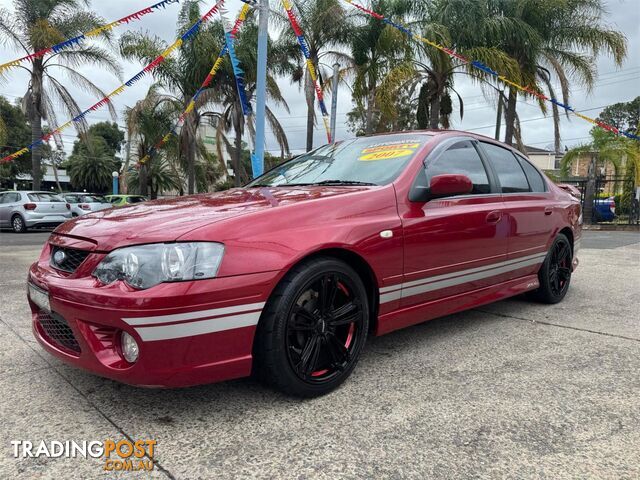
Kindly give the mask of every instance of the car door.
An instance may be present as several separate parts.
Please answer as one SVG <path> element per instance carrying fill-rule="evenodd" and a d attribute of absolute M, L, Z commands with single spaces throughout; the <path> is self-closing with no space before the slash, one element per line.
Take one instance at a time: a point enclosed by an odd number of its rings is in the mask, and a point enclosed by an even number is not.
<path fill-rule="evenodd" d="M 11 227 L 11 216 L 14 209 L 20 198 L 20 194 L 15 192 L 5 192 L 0 200 L 0 225 L 3 227 Z"/>
<path fill-rule="evenodd" d="M 509 260 L 521 260 L 522 267 L 511 272 L 511 278 L 516 278 L 536 272 L 544 259 L 552 232 L 553 203 L 545 181 L 540 173 L 526 160 L 508 149 L 489 142 L 481 142 L 481 146 L 499 183 L 505 208 L 505 219 L 509 225 L 508 254 Z"/>
<path fill-rule="evenodd" d="M 473 190 L 471 194 L 432 199 L 422 203 L 412 202 L 410 210 L 402 214 L 404 241 L 404 274 L 401 298 L 401 307 L 408 307 L 488 286 L 497 281 L 491 269 L 506 260 L 507 248 L 508 226 L 502 215 L 503 206 L 501 196 L 492 177 L 477 149 L 477 140 L 463 137 L 446 140 L 432 151 L 425 161 L 426 168 L 420 172 L 413 186 L 429 186 L 432 176 L 444 174 L 464 174 L 472 180 Z"/>

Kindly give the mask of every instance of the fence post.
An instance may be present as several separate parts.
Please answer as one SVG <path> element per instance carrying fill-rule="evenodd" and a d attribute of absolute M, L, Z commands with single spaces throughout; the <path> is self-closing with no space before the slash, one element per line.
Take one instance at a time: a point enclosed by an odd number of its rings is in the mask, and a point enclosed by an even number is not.
<path fill-rule="evenodd" d="M 583 219 L 584 223 L 590 225 L 594 223 L 593 209 L 596 190 L 596 180 L 597 176 L 596 167 L 596 154 L 592 152 L 587 174 L 587 180 L 585 186 L 583 213 Z"/>

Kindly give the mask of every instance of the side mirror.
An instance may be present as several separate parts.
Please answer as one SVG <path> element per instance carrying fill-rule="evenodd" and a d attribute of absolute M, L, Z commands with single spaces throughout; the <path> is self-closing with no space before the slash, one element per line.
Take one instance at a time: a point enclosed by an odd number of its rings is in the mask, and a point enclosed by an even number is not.
<path fill-rule="evenodd" d="M 441 175 L 437 175 L 431 178 L 429 192 L 431 197 L 439 197 L 468 194 L 472 192 L 473 188 L 473 183 L 468 176 L 460 174 L 445 174 Z"/>

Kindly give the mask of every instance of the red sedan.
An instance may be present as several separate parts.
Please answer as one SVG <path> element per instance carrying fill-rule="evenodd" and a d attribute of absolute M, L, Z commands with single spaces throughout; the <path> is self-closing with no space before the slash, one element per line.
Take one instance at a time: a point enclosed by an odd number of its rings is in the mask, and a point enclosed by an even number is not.
<path fill-rule="evenodd" d="M 176 387 L 220 381 L 255 374 L 283 391 L 300 396 L 316 396 L 334 389 L 351 374 L 370 332 L 376 335 L 527 292 L 542 302 L 557 303 L 566 295 L 577 260 L 582 221 L 579 200 L 557 187 L 516 150 L 484 137 L 456 131 L 436 132 L 422 131 L 359 138 L 321 147 L 278 166 L 245 187 L 222 192 L 159 201 L 93 213 L 61 225 L 54 231 L 28 276 L 34 335 L 47 351 L 73 365 L 125 383 L 156 387 Z"/>

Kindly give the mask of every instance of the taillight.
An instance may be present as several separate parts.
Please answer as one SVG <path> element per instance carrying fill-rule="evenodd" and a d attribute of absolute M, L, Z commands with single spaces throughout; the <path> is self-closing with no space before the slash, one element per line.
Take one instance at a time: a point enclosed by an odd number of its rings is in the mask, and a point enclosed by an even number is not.
<path fill-rule="evenodd" d="M 26 203 L 28 204 L 24 204 L 25 211 L 26 210 L 35 210 L 37 207 L 38 206 L 34 203 Z"/>
<path fill-rule="evenodd" d="M 616 207 L 615 198 L 613 197 L 612 196 L 609 200 L 609 207 L 612 213 L 615 213 Z"/>
<path fill-rule="evenodd" d="M 83 210 L 89 210 L 91 209 L 90 205 L 86 204 L 79 204 L 79 208 Z"/>
<path fill-rule="evenodd" d="M 67 210 L 70 210 L 71 208 L 70 204 L 68 202 L 66 205 Z"/>

